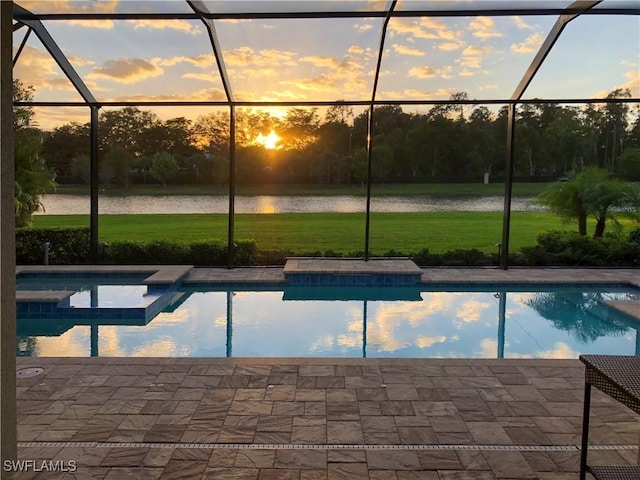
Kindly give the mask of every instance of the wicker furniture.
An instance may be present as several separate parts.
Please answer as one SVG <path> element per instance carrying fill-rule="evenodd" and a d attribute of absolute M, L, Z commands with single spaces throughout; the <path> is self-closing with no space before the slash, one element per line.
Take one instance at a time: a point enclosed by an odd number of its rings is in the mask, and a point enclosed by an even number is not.
<path fill-rule="evenodd" d="M 587 472 L 591 473 L 597 480 L 640 480 L 640 466 L 593 466 L 587 465 L 587 460 L 590 408 L 591 386 L 595 387 L 639 414 L 640 414 L 640 357 L 634 356 L 600 355 L 582 355 L 578 358 L 585 364 L 585 378 L 583 424 L 580 466 L 580 480 L 584 480 Z"/>

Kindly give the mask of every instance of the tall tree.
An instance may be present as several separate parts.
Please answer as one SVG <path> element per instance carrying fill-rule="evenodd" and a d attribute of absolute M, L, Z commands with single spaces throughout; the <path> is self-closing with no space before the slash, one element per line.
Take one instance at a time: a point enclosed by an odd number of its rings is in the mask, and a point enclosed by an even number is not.
<path fill-rule="evenodd" d="M 624 144 L 624 138 L 626 134 L 628 124 L 629 104 L 621 102 L 610 102 L 605 104 L 604 110 L 604 132 L 605 164 L 606 168 L 613 173 L 617 171 L 619 157 L 622 152 Z M 607 95 L 607 99 L 630 98 L 632 93 L 627 89 L 616 89 Z"/>
<path fill-rule="evenodd" d="M 77 167 L 72 167 L 71 160 L 83 156 L 89 159 L 90 139 L 90 125 L 74 122 L 57 127 L 46 135 L 43 143 L 42 154 L 50 168 L 55 170 L 57 178 L 61 177 L 67 179 L 73 176 L 72 170 Z M 89 163 L 85 168 L 89 169 Z"/>
<path fill-rule="evenodd" d="M 136 107 L 126 107 L 119 110 L 107 111 L 101 112 L 99 123 L 99 130 L 102 150 L 106 150 L 113 145 L 118 145 L 126 149 L 137 159 L 150 152 L 145 151 L 147 146 L 144 140 L 144 134 L 146 130 L 161 124 L 161 122 L 155 113 L 148 111 L 143 111 Z"/>
<path fill-rule="evenodd" d="M 165 151 L 154 153 L 151 162 L 150 173 L 155 179 L 161 182 L 164 188 L 166 188 L 166 183 L 178 173 L 179 167 L 174 155 Z"/>
<path fill-rule="evenodd" d="M 31 126 L 33 115 L 32 109 L 26 107 L 14 108 L 14 151 L 15 173 L 15 188 L 16 226 L 20 227 L 30 224 L 32 215 L 41 205 L 40 196 L 50 190 L 55 188 L 55 173 L 47 167 L 40 154 L 42 149 L 43 135 L 40 130 Z M 30 101 L 33 97 L 33 87 L 25 86 L 16 78 L 13 83 L 13 95 L 14 101 Z"/>
<path fill-rule="evenodd" d="M 119 185 L 127 185 L 129 182 L 129 176 L 131 171 L 134 167 L 134 155 L 126 148 L 119 144 L 114 144 L 100 157 L 100 170 L 102 182 L 106 184 L 113 183 Z"/>
<path fill-rule="evenodd" d="M 350 105 L 344 104 L 344 100 L 337 100 L 338 103 L 329 107 L 328 108 L 324 119 L 326 123 L 330 123 L 349 124 L 353 121 L 354 117 L 353 109 Z"/>
<path fill-rule="evenodd" d="M 494 135 L 493 120 L 490 110 L 486 106 L 481 106 L 476 108 L 471 112 L 467 128 L 466 156 L 470 165 L 477 167 L 474 169 L 477 174 L 491 174 L 494 167 L 499 162 L 504 160 L 498 154 L 499 150 L 497 140 Z M 504 143 L 504 138 L 502 138 L 502 143 Z"/>

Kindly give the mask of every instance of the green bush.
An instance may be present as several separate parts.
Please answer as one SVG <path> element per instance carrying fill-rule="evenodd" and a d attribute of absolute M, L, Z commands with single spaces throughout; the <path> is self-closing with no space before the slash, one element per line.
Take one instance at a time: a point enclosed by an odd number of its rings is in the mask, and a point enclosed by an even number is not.
<path fill-rule="evenodd" d="M 607 234 L 600 238 L 594 238 L 580 235 L 576 232 L 568 231 L 551 231 L 538 236 L 536 246 L 522 248 L 521 253 L 516 260 L 517 264 L 533 266 L 552 265 L 577 266 L 608 266 L 612 267 L 625 266 L 636 266 L 640 258 L 640 243 L 633 243 L 633 236 L 626 237 L 614 234 Z"/>
<path fill-rule="evenodd" d="M 186 264 L 198 266 L 224 266 L 228 265 L 227 254 L 227 245 L 212 241 L 184 242 L 156 241 L 149 242 L 129 241 L 116 241 L 109 244 L 100 254 L 100 263 L 119 264 Z M 254 241 L 240 241 L 235 244 L 234 253 L 234 265 L 254 265 L 258 256 L 257 248 Z"/>
<path fill-rule="evenodd" d="M 465 250 L 458 249 L 446 252 L 442 254 L 442 265 L 461 266 L 472 266 L 491 265 L 492 261 L 492 257 L 477 249 L 473 249 Z"/>
<path fill-rule="evenodd" d="M 89 228 L 79 228 L 55 229 L 51 228 L 43 229 L 27 227 L 16 229 L 16 264 L 20 265 L 39 264 L 44 264 L 44 243 L 49 241 L 49 264 L 78 264 L 87 263 L 89 256 L 90 232 Z"/>
<path fill-rule="evenodd" d="M 284 265 L 287 257 L 295 256 L 292 251 L 278 250 L 260 250 L 257 255 L 256 260 L 256 265 Z"/>
<path fill-rule="evenodd" d="M 239 265 L 248 266 L 255 265 L 258 257 L 258 248 L 254 240 L 245 240 L 235 242 L 233 256 L 234 254 L 233 263 L 235 265 Z M 225 259 L 226 257 L 226 251 L 225 253 Z"/>
<path fill-rule="evenodd" d="M 188 262 L 188 264 L 210 265 L 227 265 L 227 246 L 213 241 L 201 241 L 189 244 L 190 249 L 189 254 L 192 261 Z"/>
<path fill-rule="evenodd" d="M 100 256 L 101 263 L 118 264 L 148 264 L 152 263 L 148 257 L 145 243 L 140 241 L 118 241 L 116 242 L 112 242 L 101 249 Z"/>
<path fill-rule="evenodd" d="M 520 252 L 509 254 L 509 265 L 536 266 L 589 266 L 630 267 L 640 265 L 640 228 L 627 235 L 606 234 L 601 238 L 594 238 L 567 231 L 550 231 L 539 236 L 536 245 L 522 248 Z M 125 240 L 99 246 L 98 262 L 108 264 L 140 264 L 144 265 L 163 264 L 185 264 L 197 266 L 225 266 L 229 264 L 226 243 L 215 241 L 180 242 L 160 241 L 145 242 Z M 49 259 L 50 264 L 78 264 L 89 263 L 89 228 L 61 229 L 47 229 L 21 228 L 16 231 L 16 264 L 44 264 L 44 242 L 50 242 Z M 345 255 L 331 250 L 312 252 L 296 252 L 285 250 L 260 250 L 253 239 L 234 243 L 232 266 L 283 265 L 289 256 L 313 256 L 363 258 L 364 252 L 351 252 Z M 426 248 L 412 254 L 391 250 L 384 253 L 383 257 L 409 256 L 420 266 L 477 266 L 498 265 L 500 261 L 496 253 L 486 253 L 476 249 L 450 251 L 442 253 L 433 253 Z"/>

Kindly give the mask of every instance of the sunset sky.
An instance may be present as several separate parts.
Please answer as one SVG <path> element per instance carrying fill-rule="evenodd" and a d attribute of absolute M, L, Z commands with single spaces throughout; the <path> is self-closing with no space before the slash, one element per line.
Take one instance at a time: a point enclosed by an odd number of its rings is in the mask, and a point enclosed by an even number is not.
<path fill-rule="evenodd" d="M 382 18 L 359 18 L 355 19 L 310 19 L 214 21 L 236 101 L 370 100 Z M 556 20 L 554 16 L 471 17 L 451 18 L 394 18 L 389 24 L 377 95 L 380 100 L 425 100 L 449 98 L 452 92 L 466 91 L 471 99 L 496 99 L 509 98 Z M 99 101 L 200 100 L 226 100 L 206 30 L 200 21 L 174 20 L 150 21 L 137 20 L 49 21 L 42 22 Z M 629 88 L 635 97 L 640 97 L 640 21 L 637 16 L 592 16 L 582 16 L 569 24 L 526 93 L 525 98 L 598 98 L 617 88 Z M 81 101 L 80 97 L 35 36 L 31 35 L 14 69 L 14 76 L 35 87 L 35 101 Z M 22 7 L 37 13 L 158 11 L 192 13 L 187 2 L 140 2 L 103 0 L 65 2 L 17 1 Z M 206 3 L 211 11 L 324 10 L 353 8 L 353 2 L 230 1 Z M 35 121 L 46 130 L 71 121 L 88 122 L 88 108 L 37 108 Z M 398 2 L 397 10 L 421 8 L 477 8 L 531 6 L 532 2 L 482 2 L 471 0 L 463 2 Z M 162 119 L 180 116 L 195 118 L 212 108 L 169 107 L 155 110 Z M 360 9 L 378 10 L 388 2 L 358 1 Z M 638 5 L 638 1 L 603 1 L 602 6 Z M 27 28 L 23 28 L 14 33 L 14 51 L 18 48 Z M 566 7 L 570 1 L 546 1 L 545 6 Z"/>

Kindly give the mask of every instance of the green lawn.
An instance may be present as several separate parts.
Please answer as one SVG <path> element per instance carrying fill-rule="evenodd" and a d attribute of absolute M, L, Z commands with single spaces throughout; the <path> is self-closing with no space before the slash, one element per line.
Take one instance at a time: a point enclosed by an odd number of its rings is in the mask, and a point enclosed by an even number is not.
<path fill-rule="evenodd" d="M 479 183 L 447 184 L 442 183 L 430 184 L 372 184 L 372 195 L 377 196 L 400 195 L 425 195 L 446 197 L 467 196 L 503 196 L 505 186 L 501 183 L 493 183 L 486 185 Z M 248 196 L 263 195 L 366 195 L 366 187 L 358 185 L 266 185 L 246 186 L 238 185 L 235 194 Z M 100 190 L 101 194 L 112 195 L 224 195 L 228 194 L 228 185 L 170 185 L 165 189 L 158 185 L 132 185 L 124 187 L 113 185 L 101 185 Z M 515 183 L 513 187 L 513 197 L 532 197 L 544 190 L 550 184 L 546 183 Z M 89 186 L 79 185 L 59 185 L 57 193 L 89 195 Z"/>
<path fill-rule="evenodd" d="M 391 250 L 408 253 L 427 248 L 433 252 L 475 248 L 488 252 L 496 252 L 496 243 L 501 242 L 502 216 L 500 212 L 432 212 L 428 213 L 373 213 L 371 219 L 370 252 L 378 254 Z M 235 238 L 239 240 L 254 239 L 260 249 L 283 249 L 301 253 L 330 250 L 347 253 L 364 250 L 365 219 L 364 213 L 301 213 L 297 214 L 239 214 L 235 216 Z M 186 241 L 214 239 L 226 244 L 227 232 L 227 216 L 223 214 L 166 214 L 162 215 L 101 215 L 99 219 L 99 236 L 101 241 L 128 240 L 155 240 Z M 512 212 L 510 251 L 517 251 L 520 247 L 535 244 L 537 235 L 550 229 L 575 229 L 574 225 L 563 225 L 555 215 L 542 212 Z M 34 227 L 88 227 L 89 215 L 40 215 L 34 217 Z"/>

